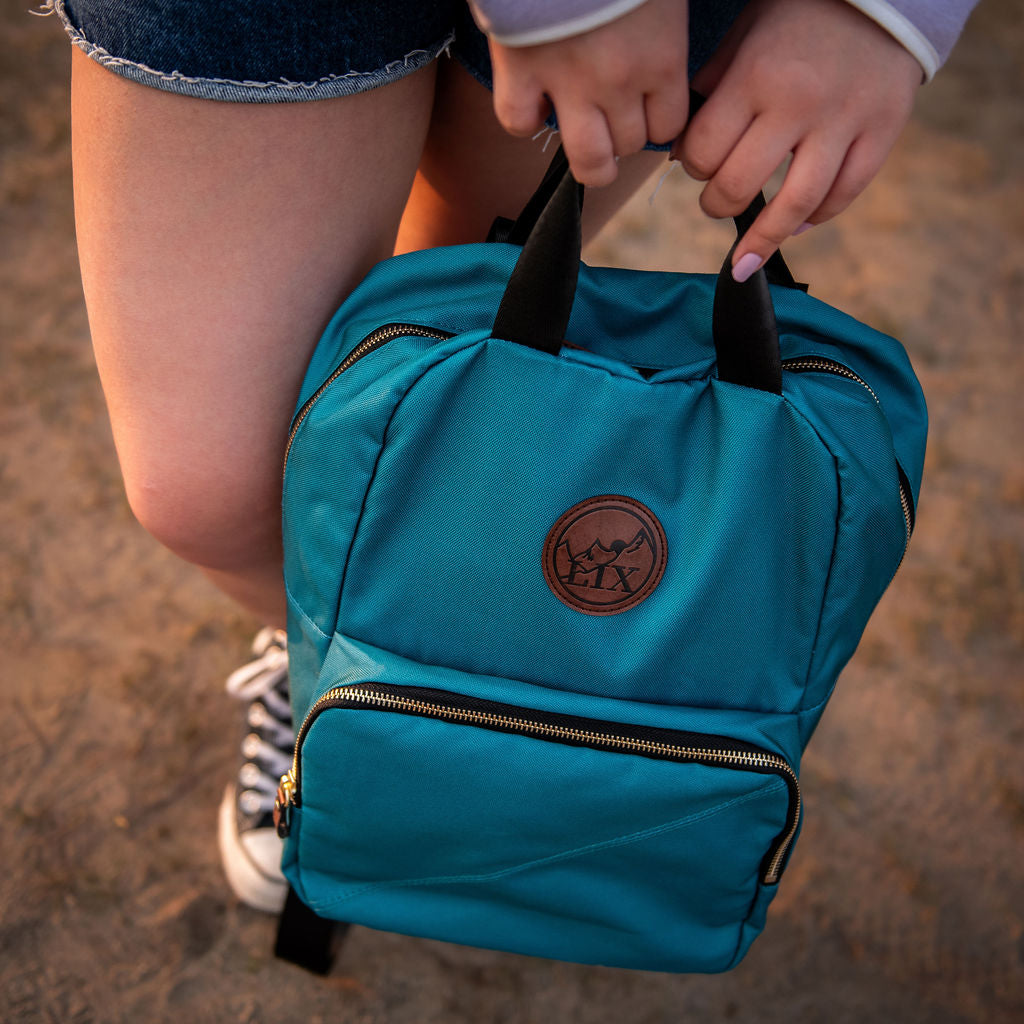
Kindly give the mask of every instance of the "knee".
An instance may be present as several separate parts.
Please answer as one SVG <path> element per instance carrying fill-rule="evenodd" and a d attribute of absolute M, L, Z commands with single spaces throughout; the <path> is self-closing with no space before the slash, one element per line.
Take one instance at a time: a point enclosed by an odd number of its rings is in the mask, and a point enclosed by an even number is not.
<path fill-rule="evenodd" d="M 125 473 L 126 493 L 134 516 L 148 533 L 179 557 L 204 569 L 238 571 L 276 556 L 280 545 L 280 493 L 272 486 L 261 486 L 232 474 L 219 474 L 193 469 L 164 469 Z"/>

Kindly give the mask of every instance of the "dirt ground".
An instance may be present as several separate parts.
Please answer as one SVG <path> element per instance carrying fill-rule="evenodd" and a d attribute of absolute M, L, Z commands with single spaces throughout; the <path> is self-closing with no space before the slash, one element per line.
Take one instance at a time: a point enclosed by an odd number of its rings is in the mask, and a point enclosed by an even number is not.
<path fill-rule="evenodd" d="M 1024 309 L 1024 11 L 1012 0 L 989 0 L 976 12 L 949 66 L 921 94 L 917 114 L 881 177 L 849 213 L 787 246 L 794 269 L 816 294 L 904 340 L 930 399 L 932 426 L 918 526 L 908 557 L 843 678 L 803 764 L 807 825 L 762 937 L 735 973 L 713 977 L 644 974 L 547 962 L 355 929 L 332 976 L 320 981 L 271 958 L 273 921 L 236 904 L 222 880 L 214 839 L 217 800 L 235 765 L 236 706 L 222 696 L 221 681 L 243 658 L 256 624 L 145 536 L 125 503 L 89 343 L 75 256 L 69 161 L 67 46 L 55 21 L 27 17 L 28 3 L 5 4 L 0 20 L 7 43 L 0 71 L 0 418 L 3 424 L 0 553 L 0 739 L 4 772 L 0 842 L 0 1020 L 15 1022 L 334 1022 L 371 1024 L 721 1021 L 936 1024 L 1024 1020 L 1024 712 L 1024 463 L 1021 459 Z M 667 180 L 652 211 L 641 195 L 590 252 L 591 260 L 640 267 L 707 270 L 722 257 L 730 231 L 699 216 L 693 186 L 678 172 Z"/>

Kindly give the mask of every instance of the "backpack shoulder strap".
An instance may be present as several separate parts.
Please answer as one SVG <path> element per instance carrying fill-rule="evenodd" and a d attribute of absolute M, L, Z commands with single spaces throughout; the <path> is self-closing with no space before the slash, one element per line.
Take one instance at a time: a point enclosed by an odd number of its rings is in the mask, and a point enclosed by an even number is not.
<path fill-rule="evenodd" d="M 350 925 L 321 918 L 302 902 L 293 888 L 289 886 L 286 902 L 279 918 L 275 947 L 276 956 L 318 974 L 328 974 L 334 958 L 334 939 L 341 940 Z"/>

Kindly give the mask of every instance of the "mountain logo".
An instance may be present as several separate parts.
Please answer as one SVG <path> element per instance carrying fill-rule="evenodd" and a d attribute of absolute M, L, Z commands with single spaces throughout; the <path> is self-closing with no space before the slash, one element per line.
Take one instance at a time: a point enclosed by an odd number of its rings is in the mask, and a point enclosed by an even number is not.
<path fill-rule="evenodd" d="M 616 614 L 635 606 L 651 594 L 663 576 L 667 560 L 667 541 L 662 525 L 650 509 L 634 499 L 617 495 L 603 495 L 584 500 L 562 514 L 547 534 L 542 557 L 545 581 L 558 599 L 575 610 L 594 615 Z"/>

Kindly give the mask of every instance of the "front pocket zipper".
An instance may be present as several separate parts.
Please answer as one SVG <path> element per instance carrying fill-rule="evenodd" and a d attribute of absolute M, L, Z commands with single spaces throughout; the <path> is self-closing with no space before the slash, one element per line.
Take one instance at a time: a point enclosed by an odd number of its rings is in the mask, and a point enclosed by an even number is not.
<path fill-rule="evenodd" d="M 881 403 L 876 393 L 864 379 L 844 365 L 834 360 L 817 356 L 789 358 L 781 362 L 782 369 L 797 373 L 820 372 L 849 379 L 864 387 L 881 409 Z M 903 553 L 905 555 L 913 531 L 915 516 L 911 487 L 902 466 L 897 462 L 899 497 L 905 525 L 905 540 Z"/>
<path fill-rule="evenodd" d="M 297 733 L 292 768 L 281 777 L 273 815 L 279 836 L 286 838 L 290 831 L 293 808 L 300 807 L 300 750 L 305 737 L 318 714 L 329 709 L 356 709 L 388 711 L 458 723 L 571 745 L 678 762 L 777 775 L 786 782 L 789 798 L 785 825 L 770 847 L 761 865 L 761 881 L 767 885 L 776 884 L 800 822 L 801 798 L 796 773 L 783 757 L 754 745 L 720 736 L 609 722 L 523 708 L 439 690 L 377 683 L 368 683 L 334 688 L 315 701 Z"/>

